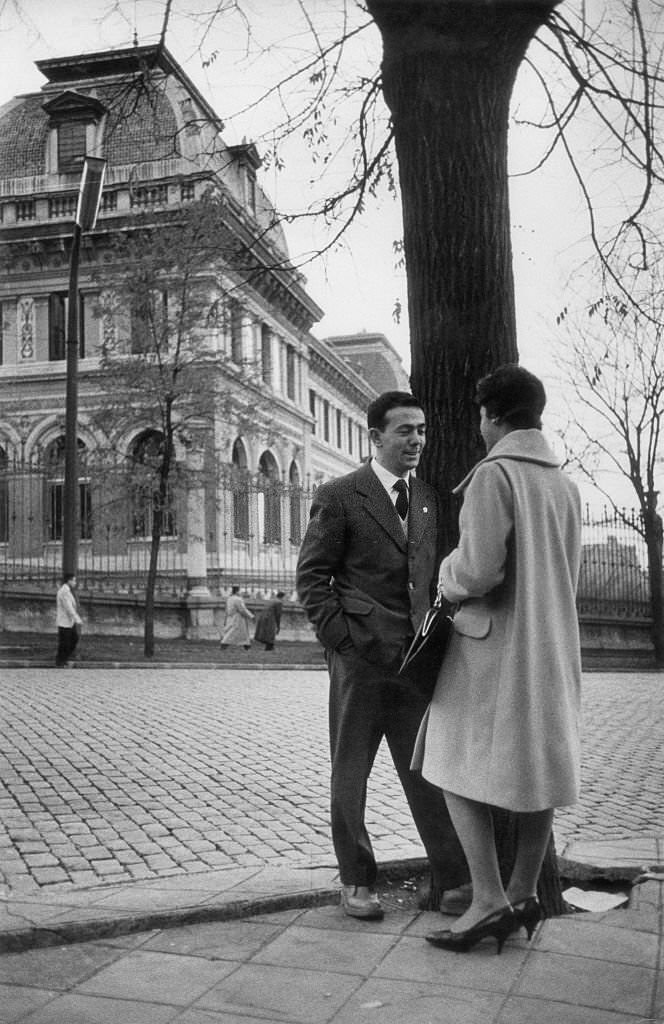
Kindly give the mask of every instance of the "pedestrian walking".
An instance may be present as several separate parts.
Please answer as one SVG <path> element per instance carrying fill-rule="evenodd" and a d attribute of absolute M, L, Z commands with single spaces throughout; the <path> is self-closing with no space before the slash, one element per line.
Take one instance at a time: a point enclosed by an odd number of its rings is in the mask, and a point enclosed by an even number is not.
<path fill-rule="evenodd" d="M 377 866 L 364 819 L 368 780 L 380 742 L 384 735 L 431 865 L 434 893 L 454 889 L 468 881 L 468 869 L 441 792 L 409 769 L 415 739 L 428 700 L 415 684 L 408 684 L 397 674 L 404 654 L 430 605 L 434 593 L 438 559 L 438 497 L 435 490 L 414 475 L 425 443 L 425 416 L 416 398 L 405 392 L 385 392 L 369 406 L 367 418 L 375 455 L 369 463 L 341 478 L 323 484 L 315 490 L 310 519 L 298 561 L 297 586 L 300 599 L 326 651 L 330 680 L 329 713 L 331 754 L 331 832 L 340 871 L 342 907 L 349 916 L 373 920 L 384 913 L 375 891 Z"/>
<path fill-rule="evenodd" d="M 79 641 L 82 620 L 77 609 L 77 604 L 74 592 L 77 584 L 75 574 L 68 573 L 63 576 L 63 581 L 56 594 L 56 624 L 58 639 L 55 663 L 57 667 L 66 667 L 70 662 Z"/>
<path fill-rule="evenodd" d="M 278 591 L 275 597 L 271 599 L 256 617 L 255 640 L 263 644 L 266 651 L 273 651 L 276 637 L 280 630 L 281 617 L 283 605 L 284 591 Z"/>
<path fill-rule="evenodd" d="M 452 819 L 467 856 L 471 874 L 472 904 L 451 927 L 425 936 L 434 946 L 464 952 L 489 935 L 497 940 L 498 953 L 507 935 L 523 926 L 530 937 L 541 915 L 536 886 L 551 832 L 554 808 L 575 803 L 579 792 L 580 647 L 575 595 L 581 555 L 581 504 L 577 487 L 564 473 L 541 432 L 541 415 L 547 398 L 541 381 L 526 370 L 510 363 L 479 381 L 477 388 L 481 432 L 488 452 L 454 491 L 463 495 L 458 546 L 442 561 L 438 581 L 444 599 L 459 606 L 454 617 L 454 632 L 414 751 L 413 766 L 444 792 Z M 517 820 L 517 850 L 511 877 L 503 888 L 493 830 L 492 806 L 514 812 Z"/>
<path fill-rule="evenodd" d="M 245 650 L 250 650 L 251 640 L 249 630 L 249 622 L 254 620 L 254 615 L 247 607 L 239 593 L 240 589 L 238 585 L 233 585 L 226 603 L 226 610 L 224 627 L 221 638 L 221 648 L 225 649 L 229 646 L 243 646 Z"/>

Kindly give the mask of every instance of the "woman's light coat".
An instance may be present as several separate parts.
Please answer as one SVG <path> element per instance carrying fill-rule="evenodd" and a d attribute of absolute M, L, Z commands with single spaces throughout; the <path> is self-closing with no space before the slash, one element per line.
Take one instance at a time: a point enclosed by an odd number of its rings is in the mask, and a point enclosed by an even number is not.
<path fill-rule="evenodd" d="M 532 811 L 575 803 L 579 788 L 580 647 L 575 598 L 581 551 L 581 513 L 578 489 L 561 471 L 557 460 L 539 430 L 514 430 L 501 439 L 455 490 L 464 494 L 458 547 L 442 561 L 439 580 L 445 599 L 460 606 L 454 618 L 455 631 L 416 743 L 412 764 L 433 784 L 460 796 L 515 811 Z"/>

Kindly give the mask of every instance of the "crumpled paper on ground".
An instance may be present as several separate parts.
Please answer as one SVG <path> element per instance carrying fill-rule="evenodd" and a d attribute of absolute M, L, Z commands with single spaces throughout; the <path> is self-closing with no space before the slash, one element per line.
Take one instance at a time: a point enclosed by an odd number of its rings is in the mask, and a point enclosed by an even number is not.
<path fill-rule="evenodd" d="M 574 886 L 562 892 L 564 900 L 570 905 L 582 910 L 594 912 L 604 912 L 624 905 L 628 902 L 629 894 L 620 892 L 616 893 L 601 891 L 586 891 Z"/>

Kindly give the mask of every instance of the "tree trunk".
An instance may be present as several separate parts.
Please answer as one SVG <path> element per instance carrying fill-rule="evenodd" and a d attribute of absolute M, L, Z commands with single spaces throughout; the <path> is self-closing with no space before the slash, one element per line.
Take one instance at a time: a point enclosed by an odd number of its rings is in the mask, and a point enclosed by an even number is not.
<path fill-rule="evenodd" d="M 145 604 L 144 639 L 144 656 L 151 659 L 154 654 L 154 600 L 160 543 L 162 531 L 163 513 L 161 505 L 153 509 L 152 530 L 148 572 L 146 580 Z"/>
<path fill-rule="evenodd" d="M 382 85 L 392 115 L 402 197 L 412 357 L 411 386 L 427 414 L 429 434 L 421 471 L 441 492 L 447 549 L 456 541 L 457 508 L 450 491 L 483 453 L 474 398 L 475 382 L 502 362 L 517 361 L 514 287 L 512 271 L 507 166 L 507 134 L 510 97 L 516 74 L 530 40 L 555 6 L 555 2 L 481 3 L 466 0 L 369 0 L 368 7 L 383 36 Z"/>
<path fill-rule="evenodd" d="M 392 116 L 402 197 L 412 359 L 411 385 L 426 414 L 429 428 L 421 474 L 438 488 L 442 500 L 444 550 L 452 549 L 457 539 L 457 507 L 450 490 L 484 453 L 473 396 L 477 380 L 503 362 L 518 361 L 508 195 L 507 140 L 510 96 L 520 63 L 533 36 L 555 8 L 557 0 L 487 0 L 368 0 L 368 8 L 383 38 L 382 86 Z M 562 906 L 555 853 L 551 845 L 540 884 L 547 914 L 559 912 Z M 511 869 L 515 848 L 515 822 L 511 815 L 497 815 L 496 832 L 501 863 Z"/>

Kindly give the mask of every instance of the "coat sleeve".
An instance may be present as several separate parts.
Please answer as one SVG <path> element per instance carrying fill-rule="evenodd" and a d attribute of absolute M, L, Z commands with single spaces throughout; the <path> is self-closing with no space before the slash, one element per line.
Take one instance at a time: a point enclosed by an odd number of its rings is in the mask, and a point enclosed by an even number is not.
<path fill-rule="evenodd" d="M 453 604 L 486 595 L 503 581 L 505 575 L 509 541 L 513 531 L 513 496 L 509 480 L 497 461 L 479 467 L 466 489 L 459 522 L 460 533 L 458 546 L 441 562 L 439 583 L 445 598 Z"/>
<path fill-rule="evenodd" d="M 348 629 L 339 599 L 332 586 L 332 581 L 342 564 L 345 550 L 345 515 L 342 503 L 333 488 L 323 485 L 316 491 L 312 503 L 309 524 L 302 544 L 298 561 L 296 584 L 299 598 L 323 645 L 334 650 L 350 639 Z"/>

